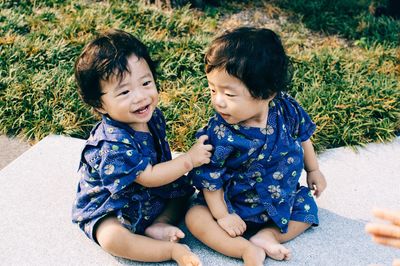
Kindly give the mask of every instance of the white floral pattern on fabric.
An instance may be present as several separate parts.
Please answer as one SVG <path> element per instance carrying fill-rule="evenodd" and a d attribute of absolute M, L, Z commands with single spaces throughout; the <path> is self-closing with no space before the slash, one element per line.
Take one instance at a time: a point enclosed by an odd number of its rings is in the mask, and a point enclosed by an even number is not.
<path fill-rule="evenodd" d="M 212 117 L 206 127 L 198 132 L 197 137 L 204 134 L 208 135 L 208 142 L 215 147 L 210 164 L 204 165 L 190 172 L 190 176 L 193 180 L 193 184 L 200 190 L 204 189 L 213 190 L 224 189 L 226 203 L 230 212 L 234 212 L 241 216 L 244 220 L 259 223 L 265 223 L 265 215 L 270 219 L 280 228 L 282 232 L 286 232 L 288 221 L 293 218 L 300 221 L 309 214 L 314 216 L 313 223 L 318 224 L 317 208 L 313 197 L 306 196 L 310 190 L 305 187 L 298 188 L 298 182 L 303 166 L 303 153 L 301 142 L 308 139 L 315 130 L 315 125 L 305 111 L 295 100 L 285 93 L 281 93 L 270 102 L 266 128 L 245 127 L 237 124 L 230 125 L 218 114 Z M 200 192 L 199 200 L 204 202 Z M 298 196 L 300 201 L 296 201 Z M 300 202 L 302 197 L 304 201 Z"/>
<path fill-rule="evenodd" d="M 214 131 L 218 138 L 219 139 L 221 139 L 225 137 L 225 133 L 226 127 L 222 124 L 220 125 L 215 126 Z"/>
<path fill-rule="evenodd" d="M 148 123 L 151 132 L 137 132 L 128 126 L 113 120 L 106 116 L 93 129 L 82 153 L 79 172 L 80 178 L 76 199 L 73 205 L 72 221 L 79 224 L 81 229 L 85 231 L 88 236 L 93 239 L 93 227 L 96 221 L 109 214 L 116 215 L 119 221 L 131 230 L 139 232 L 144 231 L 144 227 L 162 212 L 167 199 L 192 195 L 194 191 L 187 178 L 181 178 L 171 184 L 156 188 L 146 188 L 135 182 L 136 177 L 140 175 L 149 164 L 155 164 L 166 161 L 171 160 L 170 148 L 166 140 L 165 123 L 163 116 L 160 110 L 156 108 L 151 119 Z M 129 217 L 132 226 L 127 225 L 124 217 Z"/>

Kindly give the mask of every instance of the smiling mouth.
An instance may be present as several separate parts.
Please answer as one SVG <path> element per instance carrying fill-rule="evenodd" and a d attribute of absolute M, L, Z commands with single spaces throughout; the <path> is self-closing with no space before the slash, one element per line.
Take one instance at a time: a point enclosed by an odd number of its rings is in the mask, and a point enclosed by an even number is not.
<path fill-rule="evenodd" d="M 146 113 L 149 109 L 150 105 L 148 105 L 144 106 L 144 107 L 139 109 L 135 111 L 134 112 L 134 113 L 141 114 Z"/>
<path fill-rule="evenodd" d="M 229 115 L 227 114 L 221 113 L 219 114 L 223 117 L 229 117 Z"/>

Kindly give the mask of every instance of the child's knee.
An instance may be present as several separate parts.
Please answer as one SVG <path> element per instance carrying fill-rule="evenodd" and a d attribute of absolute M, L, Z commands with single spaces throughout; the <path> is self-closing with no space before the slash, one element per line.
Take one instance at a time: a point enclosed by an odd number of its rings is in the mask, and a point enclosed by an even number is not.
<path fill-rule="evenodd" d="M 97 226 L 95 233 L 96 240 L 101 247 L 107 252 L 112 254 L 114 249 L 115 249 L 115 244 L 118 243 L 120 235 L 127 232 L 128 230 L 122 226 L 122 225 L 118 220 L 116 217 L 108 217 L 103 219 L 102 219 Z"/>
<path fill-rule="evenodd" d="M 193 225 L 193 223 L 195 223 L 196 210 L 194 208 L 196 207 L 193 207 L 189 209 L 185 215 L 185 223 L 189 228 L 189 225 Z"/>
<path fill-rule="evenodd" d="M 205 207 L 197 205 L 189 209 L 186 214 L 185 218 L 185 222 L 188 228 L 201 227 L 203 227 L 201 225 L 203 222 L 204 214 L 204 210 L 203 210 Z"/>

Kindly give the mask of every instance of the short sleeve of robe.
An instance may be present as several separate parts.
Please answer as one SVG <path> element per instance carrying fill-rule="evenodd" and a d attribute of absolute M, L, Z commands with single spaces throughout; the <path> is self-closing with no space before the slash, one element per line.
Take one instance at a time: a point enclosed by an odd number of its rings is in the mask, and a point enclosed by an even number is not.
<path fill-rule="evenodd" d="M 103 186 L 113 194 L 117 193 L 135 181 L 138 176 L 142 173 L 150 162 L 150 158 L 142 155 L 134 146 L 120 142 L 112 142 L 104 141 L 98 144 L 102 146 L 97 155 L 99 157 L 95 165 L 91 167 L 97 168 L 99 176 L 103 183 Z"/>
<path fill-rule="evenodd" d="M 292 133 L 295 138 L 299 138 L 303 142 L 309 139 L 315 131 L 316 127 L 315 123 L 313 123 L 310 117 L 304 109 L 300 105 L 297 101 L 290 96 L 285 93 L 282 97 L 287 101 L 284 101 L 288 114 L 286 114 L 289 118 L 289 122 L 286 124 L 289 126 Z"/>
<path fill-rule="evenodd" d="M 211 118 L 207 126 L 196 133 L 196 138 L 198 138 L 202 135 L 208 135 L 208 143 L 212 145 L 214 149 L 211 158 L 210 163 L 196 168 L 189 173 L 190 178 L 193 180 L 193 184 L 196 188 L 201 189 L 206 189 L 211 191 L 220 190 L 227 178 L 228 173 L 226 172 L 227 168 L 225 164 L 226 159 L 232 154 L 233 148 L 229 144 L 222 141 L 221 134 L 229 134 L 228 131 L 223 124 L 219 124 L 215 118 Z"/>

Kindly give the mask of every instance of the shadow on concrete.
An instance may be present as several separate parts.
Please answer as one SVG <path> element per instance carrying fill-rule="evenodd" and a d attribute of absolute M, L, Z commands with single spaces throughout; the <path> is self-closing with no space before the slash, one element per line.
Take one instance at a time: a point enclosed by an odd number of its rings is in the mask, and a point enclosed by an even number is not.
<path fill-rule="evenodd" d="M 293 256 L 292 260 L 285 262 L 281 262 L 267 259 L 263 265 L 317 266 L 324 265 L 328 266 L 347 265 L 368 265 L 372 264 L 391 265 L 392 260 L 396 257 L 400 258 L 400 250 L 396 250 L 392 248 L 379 246 L 372 242 L 369 236 L 364 231 L 364 227 L 367 221 L 354 220 L 338 215 L 326 209 L 320 209 L 320 226 L 312 228 L 297 238 L 284 245 L 291 249 Z M 236 265 L 242 265 L 242 261 L 224 256 L 212 250 L 204 245 L 192 236 L 183 225 L 181 225 L 187 237 L 183 242 L 189 246 L 201 259 L 204 265 L 215 265 L 219 266 Z M 162 263 L 139 263 L 116 258 L 121 264 L 128 265 L 177 265 L 172 262 Z"/>

